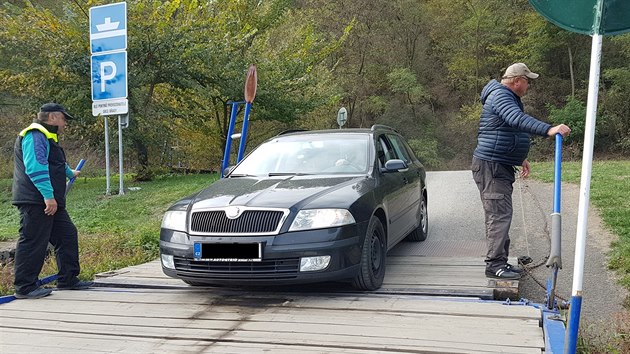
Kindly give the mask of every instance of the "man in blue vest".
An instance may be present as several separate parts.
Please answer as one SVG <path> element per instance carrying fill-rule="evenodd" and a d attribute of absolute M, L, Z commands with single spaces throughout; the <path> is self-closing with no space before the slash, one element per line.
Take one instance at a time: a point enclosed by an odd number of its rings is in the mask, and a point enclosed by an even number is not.
<path fill-rule="evenodd" d="M 18 209 L 20 214 L 20 235 L 15 252 L 15 298 L 39 298 L 49 295 L 53 290 L 42 288 L 37 284 L 38 277 L 44 263 L 49 242 L 54 246 L 58 271 L 58 289 L 79 290 L 89 288 L 93 283 L 79 280 L 78 276 L 80 272 L 78 247 L 77 230 L 66 210 L 66 200 L 65 196 L 66 180 L 79 174 L 67 165 L 64 151 L 59 144 L 58 135 L 63 132 L 67 121 L 74 118 L 60 105 L 55 103 L 47 103 L 42 106 L 33 123 L 19 133 L 14 148 L 15 154 L 13 183 L 12 187 L 13 203 Z"/>
<path fill-rule="evenodd" d="M 509 247 L 510 243 L 509 232 L 513 213 L 512 202 L 513 184 L 518 165 L 522 167 L 520 174 L 524 179 L 529 175 L 530 165 L 526 158 L 530 148 L 530 134 L 554 137 L 557 133 L 566 136 L 571 132 L 570 128 L 563 124 L 552 126 L 524 113 L 521 99 L 527 92 L 530 80 L 536 79 L 539 75 L 530 71 L 524 63 L 515 63 L 507 68 L 500 83 L 493 79 L 482 89 L 481 100 L 483 105 L 478 132 L 478 143 L 473 155 L 472 167 L 473 178 L 479 190 L 485 214 L 487 249 L 485 273 L 487 277 L 503 279 L 519 279 L 524 269 L 508 264 Z"/>

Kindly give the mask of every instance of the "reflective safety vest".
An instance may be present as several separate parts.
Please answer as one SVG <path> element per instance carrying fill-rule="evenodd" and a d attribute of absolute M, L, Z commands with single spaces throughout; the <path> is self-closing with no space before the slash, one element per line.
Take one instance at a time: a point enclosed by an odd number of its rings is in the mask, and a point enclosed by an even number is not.
<path fill-rule="evenodd" d="M 58 135 L 49 131 L 44 125 L 37 123 L 33 123 L 19 133 L 14 146 L 14 172 L 12 190 L 13 198 L 12 202 L 14 205 L 31 204 L 39 204 L 44 205 L 44 198 L 27 174 L 23 157 L 22 142 L 27 133 L 35 134 L 42 133 L 47 138 L 48 148 L 48 153 L 47 158 L 50 181 L 53 188 L 53 194 L 59 208 L 65 208 L 66 169 L 66 158 L 65 153 L 58 142 Z"/>
<path fill-rule="evenodd" d="M 51 139 L 58 143 L 58 137 L 56 133 L 52 133 L 47 130 L 44 126 L 38 123 L 32 123 L 30 126 L 22 130 L 19 134 L 19 136 L 24 137 L 26 134 L 28 132 L 35 129 L 40 131 L 41 132 L 45 135 L 47 139 Z"/>

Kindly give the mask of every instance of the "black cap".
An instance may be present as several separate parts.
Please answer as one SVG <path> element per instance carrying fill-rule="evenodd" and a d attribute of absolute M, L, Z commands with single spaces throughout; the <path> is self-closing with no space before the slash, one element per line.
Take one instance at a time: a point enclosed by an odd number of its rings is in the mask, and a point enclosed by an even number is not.
<path fill-rule="evenodd" d="M 74 117 L 69 114 L 62 105 L 55 103 L 47 103 L 43 105 L 42 105 L 40 109 L 40 112 L 59 112 L 63 113 L 66 119 L 74 119 Z"/>

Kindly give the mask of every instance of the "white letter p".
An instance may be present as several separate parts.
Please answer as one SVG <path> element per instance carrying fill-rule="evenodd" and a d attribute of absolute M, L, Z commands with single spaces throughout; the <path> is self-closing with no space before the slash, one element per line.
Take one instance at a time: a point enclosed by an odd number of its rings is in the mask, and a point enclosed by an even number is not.
<path fill-rule="evenodd" d="M 102 62 L 100 65 L 101 88 L 101 92 L 105 92 L 105 85 L 106 81 L 115 78 L 117 72 L 115 63 L 110 61 L 106 61 L 108 62 Z M 110 73 L 106 75 L 105 73 L 106 69 L 106 67 L 112 68 Z"/>

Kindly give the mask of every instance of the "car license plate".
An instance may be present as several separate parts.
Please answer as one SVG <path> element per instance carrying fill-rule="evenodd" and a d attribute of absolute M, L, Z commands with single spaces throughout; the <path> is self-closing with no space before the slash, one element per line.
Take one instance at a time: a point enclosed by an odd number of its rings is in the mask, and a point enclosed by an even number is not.
<path fill-rule="evenodd" d="M 194 243 L 193 251 L 195 260 L 230 262 L 243 262 L 262 261 L 262 243 Z"/>

